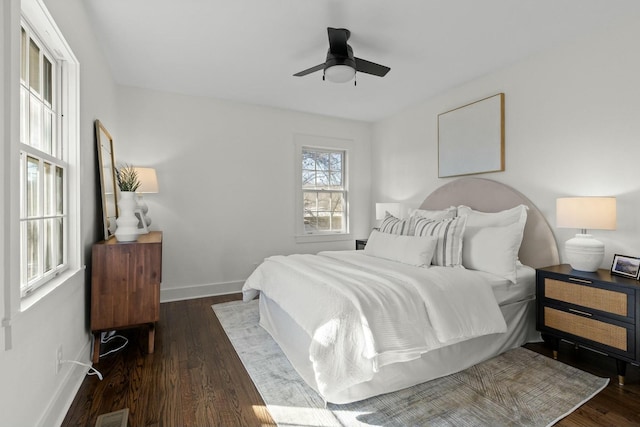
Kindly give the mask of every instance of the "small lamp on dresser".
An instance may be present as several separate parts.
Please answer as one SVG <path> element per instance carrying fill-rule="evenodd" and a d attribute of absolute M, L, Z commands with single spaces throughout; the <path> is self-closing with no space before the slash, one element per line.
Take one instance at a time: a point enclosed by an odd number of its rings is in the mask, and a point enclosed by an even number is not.
<path fill-rule="evenodd" d="M 557 199 L 556 225 L 560 228 L 576 228 L 581 230 L 576 236 L 565 243 L 565 252 L 568 262 L 574 270 L 593 272 L 600 267 L 604 258 L 604 244 L 587 233 L 587 229 L 616 230 L 616 199 L 612 197 L 569 197 Z"/>
<path fill-rule="evenodd" d="M 148 228 L 151 223 L 151 220 L 147 214 L 148 212 L 148 207 L 141 194 L 147 194 L 158 193 L 159 189 L 158 185 L 156 172 L 154 168 L 140 167 L 135 167 L 135 168 L 140 184 L 136 192 L 138 196 L 138 208 L 135 215 L 139 218 L 138 228 L 140 234 L 145 234 L 149 232 Z"/>

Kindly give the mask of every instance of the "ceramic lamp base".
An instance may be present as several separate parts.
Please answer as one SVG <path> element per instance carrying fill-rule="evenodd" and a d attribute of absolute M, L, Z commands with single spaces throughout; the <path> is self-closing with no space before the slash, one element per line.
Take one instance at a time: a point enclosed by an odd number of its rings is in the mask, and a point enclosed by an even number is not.
<path fill-rule="evenodd" d="M 578 234 L 573 238 L 568 240 L 565 244 L 565 252 L 568 262 L 573 269 L 581 271 L 594 272 L 600 267 L 604 258 L 604 244 L 598 240 L 594 238 L 589 234 Z"/>

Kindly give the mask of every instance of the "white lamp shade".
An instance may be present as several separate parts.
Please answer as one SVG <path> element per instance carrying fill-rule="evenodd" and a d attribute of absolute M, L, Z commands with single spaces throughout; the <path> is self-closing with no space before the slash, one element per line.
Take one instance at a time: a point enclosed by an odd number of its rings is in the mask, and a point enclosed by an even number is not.
<path fill-rule="evenodd" d="M 576 270 L 594 272 L 600 267 L 604 258 L 604 244 L 586 233 L 586 229 L 595 229 L 614 230 L 616 226 L 616 199 L 612 197 L 570 197 L 572 198 L 557 198 L 556 225 L 561 228 L 576 228 L 584 231 L 565 243 L 565 253 L 568 263 Z"/>
<path fill-rule="evenodd" d="M 570 197 L 557 199 L 557 212 L 556 223 L 557 227 L 562 228 L 593 229 L 616 230 L 616 198 L 612 197 Z"/>
<path fill-rule="evenodd" d="M 388 212 L 392 215 L 398 218 L 401 217 L 402 204 L 398 203 L 376 203 L 376 219 L 381 220 L 385 218 L 386 212 Z"/>
<path fill-rule="evenodd" d="M 158 193 L 159 191 L 156 172 L 154 168 L 140 167 L 135 167 L 140 184 L 136 192 L 139 193 Z"/>

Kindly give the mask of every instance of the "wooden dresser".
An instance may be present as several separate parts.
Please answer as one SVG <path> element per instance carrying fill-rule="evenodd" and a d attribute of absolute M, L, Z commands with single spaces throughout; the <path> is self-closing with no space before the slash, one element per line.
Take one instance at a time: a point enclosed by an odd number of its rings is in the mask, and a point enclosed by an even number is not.
<path fill-rule="evenodd" d="M 93 363 L 97 363 L 99 359 L 101 339 L 101 332 L 143 326 L 149 326 L 148 351 L 153 354 L 155 325 L 159 318 L 161 273 L 162 265 L 162 232 L 153 231 L 148 234 L 140 235 L 136 242 L 119 242 L 114 238 L 94 244 L 92 250 L 91 309 L 91 329 L 94 335 Z"/>
<path fill-rule="evenodd" d="M 604 353 L 616 359 L 618 372 L 619 383 L 623 385 L 627 362 L 638 363 L 640 359 L 640 351 L 638 347 L 640 336 L 640 281 L 611 275 L 609 271 L 601 269 L 595 272 L 583 272 L 574 270 L 568 265 L 557 265 L 536 270 L 537 304 L 537 329 L 542 332 L 544 338 L 553 344 L 554 358 L 557 358 L 559 340 L 563 339 L 580 346 Z"/>

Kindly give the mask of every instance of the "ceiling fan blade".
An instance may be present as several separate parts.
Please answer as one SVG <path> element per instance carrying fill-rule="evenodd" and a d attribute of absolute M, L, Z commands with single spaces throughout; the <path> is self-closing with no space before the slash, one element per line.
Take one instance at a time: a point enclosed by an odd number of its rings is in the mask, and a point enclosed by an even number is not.
<path fill-rule="evenodd" d="M 324 63 L 317 65 L 308 69 L 301 71 L 293 75 L 294 76 L 304 76 L 311 73 L 324 69 L 325 65 Z"/>
<path fill-rule="evenodd" d="M 378 64 L 362 59 L 355 57 L 356 65 L 356 70 L 360 72 L 382 77 L 386 75 L 390 71 L 389 67 Z"/>
<path fill-rule="evenodd" d="M 347 41 L 350 36 L 350 31 L 346 29 L 342 28 L 337 28 L 327 27 L 330 48 L 329 50 L 332 54 L 344 57 L 348 57 L 348 52 Z"/>

